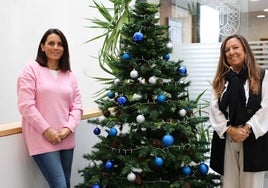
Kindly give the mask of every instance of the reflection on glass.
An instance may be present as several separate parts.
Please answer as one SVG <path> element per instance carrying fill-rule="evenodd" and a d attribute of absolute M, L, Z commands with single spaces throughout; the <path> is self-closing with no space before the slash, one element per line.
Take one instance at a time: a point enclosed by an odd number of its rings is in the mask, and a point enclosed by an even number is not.
<path fill-rule="evenodd" d="M 200 15 L 200 35 L 201 43 L 207 43 L 218 42 L 219 38 L 219 12 L 212 8 L 206 5 L 202 5 L 200 9 L 201 14 Z"/>

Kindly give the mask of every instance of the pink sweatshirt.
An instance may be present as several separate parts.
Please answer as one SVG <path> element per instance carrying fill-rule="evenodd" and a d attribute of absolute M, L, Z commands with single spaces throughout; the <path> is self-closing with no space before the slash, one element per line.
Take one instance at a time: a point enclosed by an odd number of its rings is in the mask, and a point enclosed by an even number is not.
<path fill-rule="evenodd" d="M 65 149 L 75 148 L 75 137 L 74 130 L 79 125 L 83 111 L 82 106 L 80 92 L 79 92 L 77 79 L 73 72 L 68 72 L 54 71 L 55 75 L 52 74 L 52 71 L 45 67 L 40 66 L 37 62 L 34 61 L 25 66 L 25 67 L 18 79 L 17 85 L 18 105 L 18 109 L 22 116 L 22 133 L 28 149 L 29 154 L 33 155 Z M 64 127 L 68 127 L 73 132 L 67 137 L 61 143 L 54 145 L 46 140 L 42 133 L 49 127 L 58 130 Z"/>

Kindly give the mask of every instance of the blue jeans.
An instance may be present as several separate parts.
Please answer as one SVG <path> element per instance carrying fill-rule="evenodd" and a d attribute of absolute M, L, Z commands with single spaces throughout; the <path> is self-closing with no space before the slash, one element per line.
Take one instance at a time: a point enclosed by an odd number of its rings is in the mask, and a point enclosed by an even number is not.
<path fill-rule="evenodd" d="M 42 154 L 34 155 L 33 158 L 39 167 L 42 173 L 46 179 L 50 187 L 51 188 L 70 188 L 70 180 L 71 172 L 73 157 L 73 153 L 74 149 L 70 149 L 68 150 L 63 150 L 52 152 Z"/>

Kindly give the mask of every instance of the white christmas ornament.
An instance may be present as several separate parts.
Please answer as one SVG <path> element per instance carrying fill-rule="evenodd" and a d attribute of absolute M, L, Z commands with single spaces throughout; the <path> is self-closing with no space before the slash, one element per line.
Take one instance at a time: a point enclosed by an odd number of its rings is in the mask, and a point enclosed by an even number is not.
<path fill-rule="evenodd" d="M 173 48 L 173 46 L 171 42 L 170 41 L 167 45 L 167 48 L 171 48 L 169 49 Z"/>
<path fill-rule="evenodd" d="M 182 109 L 179 111 L 179 115 L 182 117 L 184 117 L 186 114 L 187 113 L 185 109 Z"/>
<path fill-rule="evenodd" d="M 90 168 L 94 168 L 96 165 L 96 163 L 92 161 L 93 162 L 90 162 L 89 166 Z"/>
<path fill-rule="evenodd" d="M 130 72 L 130 77 L 134 79 L 135 79 L 139 76 L 138 72 L 134 69 Z"/>
<path fill-rule="evenodd" d="M 151 76 L 148 81 L 149 81 L 150 84 L 155 85 L 157 80 L 155 76 Z"/>
<path fill-rule="evenodd" d="M 133 182 L 135 181 L 136 177 L 136 175 L 132 172 L 130 172 L 127 176 L 128 181 Z"/>
<path fill-rule="evenodd" d="M 98 119 L 99 122 L 101 122 L 105 120 L 105 117 L 103 116 L 99 116 Z"/>
<path fill-rule="evenodd" d="M 120 81 L 117 77 L 114 81 L 114 85 L 115 83 L 116 85 L 120 83 Z"/>
<path fill-rule="evenodd" d="M 139 123 L 139 124 L 144 122 L 145 121 L 145 117 L 142 115 L 138 115 L 136 118 L 137 123 Z"/>

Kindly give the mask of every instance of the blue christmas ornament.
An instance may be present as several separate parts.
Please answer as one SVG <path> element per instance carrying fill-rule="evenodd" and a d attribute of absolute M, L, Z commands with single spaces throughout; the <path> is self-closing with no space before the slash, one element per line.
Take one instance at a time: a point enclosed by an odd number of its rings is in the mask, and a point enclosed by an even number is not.
<path fill-rule="evenodd" d="M 111 136 L 116 136 L 117 134 L 117 129 L 113 127 L 111 129 L 110 127 L 109 134 Z"/>
<path fill-rule="evenodd" d="M 93 131 L 95 135 L 99 135 L 101 132 L 101 131 L 97 126 Z"/>
<path fill-rule="evenodd" d="M 97 183 L 94 184 L 94 186 L 93 184 L 91 188 L 101 188 L 101 186 Z"/>
<path fill-rule="evenodd" d="M 110 161 L 106 161 L 105 166 L 106 169 L 111 170 L 113 167 L 114 166 L 112 162 Z"/>
<path fill-rule="evenodd" d="M 156 157 L 154 161 L 154 162 L 157 167 L 161 167 L 162 166 L 164 162 L 162 158 L 160 157 Z"/>
<path fill-rule="evenodd" d="M 115 97 L 115 93 L 111 91 L 109 91 L 108 94 L 107 94 L 110 99 L 113 99 Z"/>
<path fill-rule="evenodd" d="M 143 33 L 139 32 L 135 32 L 133 36 L 133 40 L 136 42 L 141 42 L 144 38 L 144 37 Z"/>
<path fill-rule="evenodd" d="M 165 95 L 161 94 L 157 96 L 157 101 L 161 103 L 165 102 L 166 98 Z"/>
<path fill-rule="evenodd" d="M 186 67 L 182 66 L 180 66 L 180 68 L 179 66 L 177 70 L 180 74 L 185 75 L 187 74 L 187 70 Z"/>
<path fill-rule="evenodd" d="M 126 105 L 128 101 L 126 97 L 124 96 L 119 96 L 117 99 L 117 103 L 120 105 Z"/>
<path fill-rule="evenodd" d="M 124 60 L 128 60 L 131 59 L 131 55 L 128 53 L 124 53 L 122 56 L 122 57 Z"/>
<path fill-rule="evenodd" d="M 164 136 L 163 135 L 162 142 L 164 145 L 165 146 L 167 147 L 173 145 L 174 141 L 174 137 L 171 135 L 168 134 Z"/>
<path fill-rule="evenodd" d="M 199 172 L 202 174 L 206 175 L 208 172 L 209 168 L 207 164 L 203 163 L 202 162 L 199 166 Z"/>
<path fill-rule="evenodd" d="M 192 171 L 189 165 L 187 165 L 183 167 L 182 171 L 184 175 L 190 175 Z"/>
<path fill-rule="evenodd" d="M 164 60 L 168 61 L 170 58 L 170 54 L 165 54 L 163 57 Z"/>

